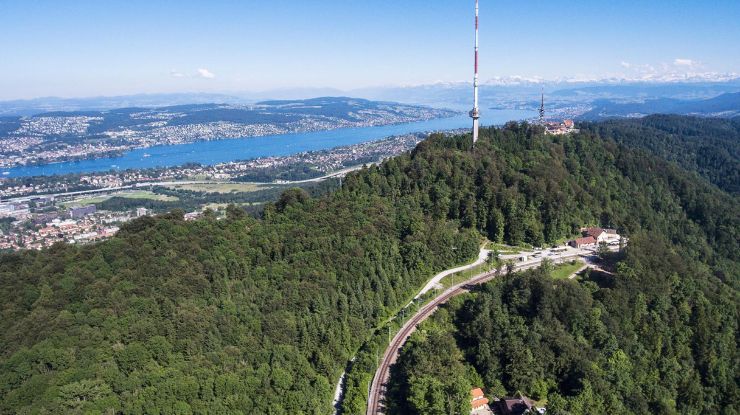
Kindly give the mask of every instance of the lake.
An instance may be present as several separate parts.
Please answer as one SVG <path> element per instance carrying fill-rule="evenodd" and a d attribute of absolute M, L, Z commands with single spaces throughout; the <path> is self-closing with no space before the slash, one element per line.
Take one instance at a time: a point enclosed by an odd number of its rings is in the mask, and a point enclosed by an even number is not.
<path fill-rule="evenodd" d="M 107 171 L 114 169 L 131 169 L 176 166 L 191 162 L 210 165 L 232 161 L 274 156 L 285 156 L 308 151 L 324 150 L 336 147 L 356 144 L 409 133 L 437 131 L 470 127 L 472 122 L 466 114 L 454 117 L 402 124 L 372 127 L 346 128 L 327 131 L 288 134 L 209 141 L 202 141 L 185 144 L 157 146 L 129 151 L 118 157 L 74 161 L 32 166 L 21 166 L 3 170 L 3 177 L 19 177 Z M 536 117 L 535 111 L 517 110 L 486 110 L 480 121 L 486 125 L 499 125 L 511 120 L 519 120 Z"/>

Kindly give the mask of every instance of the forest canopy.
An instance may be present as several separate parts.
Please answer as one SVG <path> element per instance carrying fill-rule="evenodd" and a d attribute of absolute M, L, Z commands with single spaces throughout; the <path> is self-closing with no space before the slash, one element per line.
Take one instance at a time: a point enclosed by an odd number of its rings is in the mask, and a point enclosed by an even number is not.
<path fill-rule="evenodd" d="M 289 190 L 254 219 L 234 206 L 223 221 L 207 215 L 201 221 L 184 222 L 181 211 L 131 221 L 111 240 L 87 246 L 58 245 L 43 251 L 0 255 L 0 413 L 220 413 L 323 414 L 329 411 L 335 382 L 347 362 L 377 324 L 403 305 L 434 272 L 474 258 L 484 237 L 496 242 L 541 244 L 562 242 L 587 224 L 614 227 L 627 235 L 655 235 L 672 255 L 687 261 L 689 271 L 678 273 L 678 281 L 699 286 L 709 304 L 717 299 L 712 290 L 736 293 L 740 223 L 737 198 L 681 166 L 609 138 L 608 134 L 587 129 L 580 134 L 552 137 L 527 124 L 512 123 L 503 128 L 484 128 L 474 152 L 469 149 L 470 136 L 432 136 L 410 153 L 348 175 L 339 191 L 313 197 L 300 190 Z M 681 322 L 699 318 L 693 313 L 723 311 L 722 322 L 734 313 L 738 301 L 731 296 L 720 310 L 695 308 L 696 292 L 690 290 L 686 306 L 673 306 L 680 298 L 662 296 L 655 307 Z M 726 375 L 718 376 L 715 384 L 691 381 L 690 387 L 713 388 L 711 402 L 723 402 L 718 394 L 738 394 L 734 386 L 725 387 Z M 361 406 L 362 398 L 349 396 L 345 404 L 351 414 Z M 728 355 L 725 350 L 706 357 L 710 366 Z M 637 282 L 652 275 L 639 269 L 631 274 Z M 633 383 L 649 382 L 649 378 L 630 378 Z M 615 322 L 628 315 L 611 314 Z M 691 353 L 703 352 L 692 344 Z M 580 335 L 578 341 L 595 341 Z"/>
<path fill-rule="evenodd" d="M 544 406 L 550 414 L 670 414 L 683 413 L 734 414 L 739 402 L 736 378 L 739 369 L 736 340 L 738 329 L 738 294 L 715 277 L 701 264 L 679 255 L 661 238 L 636 235 L 630 242 L 615 274 L 591 273 L 592 277 L 584 281 L 552 279 L 547 270 L 539 269 L 501 278 L 487 284 L 478 292 L 450 305 L 421 328 L 404 348 L 392 381 L 392 414 L 447 414 L 450 408 L 448 400 L 435 398 L 454 391 L 462 384 L 483 387 L 491 397 L 513 396 L 522 393 Z M 454 362 L 439 363 L 439 356 L 445 356 Z"/>

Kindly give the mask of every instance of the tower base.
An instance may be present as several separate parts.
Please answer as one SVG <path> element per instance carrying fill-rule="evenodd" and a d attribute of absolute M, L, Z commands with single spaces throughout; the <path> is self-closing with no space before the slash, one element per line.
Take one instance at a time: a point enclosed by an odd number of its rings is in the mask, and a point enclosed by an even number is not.
<path fill-rule="evenodd" d="M 473 120 L 473 132 L 472 130 L 473 138 L 473 144 L 478 141 L 479 133 L 479 112 L 478 108 L 474 108 L 470 111 L 469 115 Z"/>
<path fill-rule="evenodd" d="M 478 141 L 479 135 L 479 121 L 476 117 L 473 120 L 473 129 L 472 133 L 473 139 L 473 144 L 474 144 Z"/>

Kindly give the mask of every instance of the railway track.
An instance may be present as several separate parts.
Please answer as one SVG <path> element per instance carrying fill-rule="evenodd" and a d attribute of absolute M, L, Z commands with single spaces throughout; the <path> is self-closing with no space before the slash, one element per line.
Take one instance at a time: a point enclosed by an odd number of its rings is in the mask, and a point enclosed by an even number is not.
<path fill-rule="evenodd" d="M 449 288 L 439 296 L 429 303 L 423 306 L 412 318 L 408 320 L 394 337 L 384 353 L 381 363 L 373 379 L 368 399 L 368 404 L 367 415 L 374 415 L 383 413 L 383 400 L 382 398 L 385 394 L 390 368 L 397 360 L 399 350 L 410 336 L 416 329 L 417 325 L 434 313 L 439 306 L 445 303 L 451 298 L 455 296 L 469 291 L 469 286 L 474 285 L 478 285 L 488 281 L 496 276 L 496 272 L 489 272 L 458 284 Z"/>
<path fill-rule="evenodd" d="M 368 396 L 368 403 L 366 415 L 375 415 L 384 413 L 384 407 L 383 402 L 390 373 L 389 369 L 397 360 L 400 349 L 419 324 L 433 314 L 439 306 L 447 302 L 450 298 L 469 291 L 470 286 L 482 284 L 494 278 L 498 273 L 491 271 L 462 282 L 449 288 L 429 303 L 425 305 L 411 318 L 406 322 L 394 337 L 384 353 L 380 364 L 373 379 Z M 513 271 L 520 271 L 536 267 L 541 264 L 542 258 L 535 261 L 516 265 Z M 584 251 L 576 253 L 553 258 L 556 262 L 560 262 L 577 257 L 582 257 L 588 253 Z"/>

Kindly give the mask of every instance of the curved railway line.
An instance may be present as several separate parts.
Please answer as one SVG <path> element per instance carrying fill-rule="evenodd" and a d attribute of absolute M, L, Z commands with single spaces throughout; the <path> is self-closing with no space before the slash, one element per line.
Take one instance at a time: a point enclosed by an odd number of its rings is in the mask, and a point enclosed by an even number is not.
<path fill-rule="evenodd" d="M 479 275 L 450 287 L 441 294 L 419 309 L 416 314 L 407 321 L 393 338 L 383 355 L 382 360 L 373 378 L 368 396 L 368 402 L 366 415 L 375 415 L 384 413 L 384 397 L 390 373 L 390 368 L 397 360 L 401 347 L 416 329 L 418 325 L 434 313 L 439 306 L 445 303 L 451 298 L 462 293 L 469 292 L 472 286 L 479 285 L 492 279 L 497 275 L 496 270 Z M 519 271 L 540 266 L 541 259 L 537 261 L 520 264 L 514 267 L 514 271 Z M 571 255 L 560 256 L 557 260 L 561 262 L 567 259 L 586 255 L 585 250 Z"/>
<path fill-rule="evenodd" d="M 395 336 L 385 352 L 381 363 L 373 379 L 368 400 L 368 407 L 367 414 L 372 415 L 383 413 L 382 397 L 385 393 L 386 386 L 389 376 L 389 367 L 395 363 L 400 349 L 413 332 L 416 330 L 417 325 L 433 314 L 440 305 L 445 303 L 451 298 L 464 292 L 468 292 L 471 285 L 477 285 L 485 282 L 495 277 L 497 272 L 493 271 L 463 282 L 449 288 L 439 296 L 429 303 L 423 306 L 412 318 L 407 321 Z"/>

